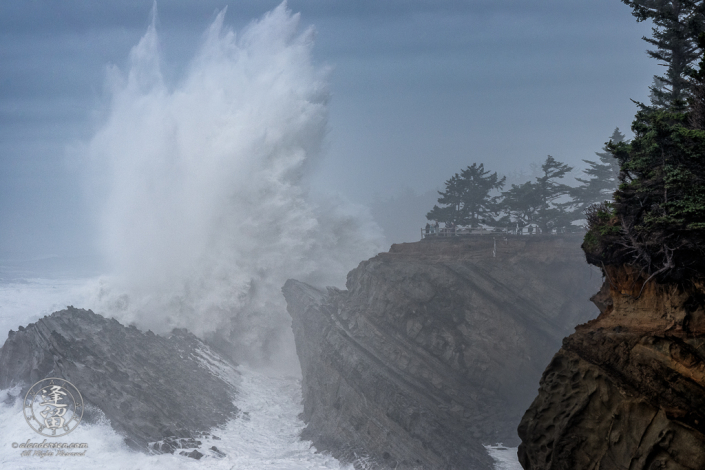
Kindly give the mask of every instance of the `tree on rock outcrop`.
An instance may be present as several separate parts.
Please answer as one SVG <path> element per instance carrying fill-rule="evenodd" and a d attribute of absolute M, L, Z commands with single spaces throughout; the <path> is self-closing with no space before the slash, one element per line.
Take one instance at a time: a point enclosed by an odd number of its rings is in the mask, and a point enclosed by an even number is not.
<path fill-rule="evenodd" d="M 503 193 L 503 207 L 509 216 L 510 222 L 523 226 L 536 222 L 537 214 L 542 204 L 542 200 L 540 196 L 539 191 L 535 183 L 530 181 L 517 185 L 513 184 L 509 190 Z"/>
<path fill-rule="evenodd" d="M 610 150 L 620 163 L 620 185 L 614 196 L 614 205 L 593 208 L 588 214 L 588 229 L 583 246 L 589 262 L 596 264 L 631 264 L 639 269 L 650 279 L 655 278 L 663 282 L 667 280 L 681 282 L 692 277 L 702 277 L 705 269 L 705 131 L 703 125 L 702 111 L 705 107 L 705 55 L 698 71 L 690 74 L 688 107 L 684 109 L 682 103 L 673 101 L 669 110 L 641 105 L 632 126 L 635 137 L 630 143 L 623 142 L 609 145 Z M 701 36 L 699 44 L 701 51 L 705 50 L 705 36 Z"/>
<path fill-rule="evenodd" d="M 542 175 L 535 178 L 536 182 L 529 182 L 519 185 L 512 185 L 511 189 L 503 193 L 504 198 L 503 207 L 513 220 L 523 226 L 531 223 L 535 223 L 545 232 L 570 225 L 573 218 L 568 208 L 573 204 L 573 200 L 563 200 L 565 196 L 570 196 L 572 188 L 560 182 L 573 168 L 557 160 L 549 155 L 541 167 Z"/>
<path fill-rule="evenodd" d="M 484 169 L 484 164 L 474 163 L 452 177 L 445 184 L 446 188 L 444 192 L 439 192 L 440 197 L 437 202 L 445 207 L 434 206 L 432 210 L 426 216 L 428 220 L 440 221 L 457 225 L 469 225 L 476 228 L 482 223 L 492 223 L 498 212 L 498 205 L 499 197 L 491 195 L 494 190 L 502 190 L 506 177 L 499 178 L 496 172 L 492 173 Z"/>

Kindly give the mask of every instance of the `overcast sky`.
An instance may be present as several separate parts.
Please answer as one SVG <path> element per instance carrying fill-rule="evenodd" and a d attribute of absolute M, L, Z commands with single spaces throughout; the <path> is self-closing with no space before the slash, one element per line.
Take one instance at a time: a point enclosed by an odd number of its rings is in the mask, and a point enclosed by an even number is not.
<path fill-rule="evenodd" d="M 646 54 L 642 36 L 650 34 L 650 24 L 637 24 L 629 9 L 618 0 L 482 0 L 466 1 L 292 0 L 287 5 L 316 30 L 315 62 L 333 67 L 330 83 L 332 95 L 326 156 L 313 177 L 314 189 L 339 192 L 353 202 L 369 204 L 376 198 L 389 198 L 411 189 L 419 193 L 441 188 L 449 176 L 474 162 L 484 162 L 487 168 L 503 173 L 529 169 L 530 163 L 539 163 L 549 154 L 576 167 L 599 151 L 616 126 L 627 132 L 636 108 L 630 99 L 647 101 L 648 87 L 659 68 Z M 71 0 L 0 2 L 0 258 L 79 254 L 92 250 L 93 227 L 86 206 L 82 168 L 72 149 L 89 139 L 99 123 L 106 96 L 104 85 L 107 65 L 125 66 L 130 49 L 139 41 L 150 21 L 151 0 L 104 2 Z M 278 1 L 159 1 L 158 23 L 167 80 L 178 80 L 217 11 L 227 6 L 226 22 L 238 30 L 277 5 Z"/>

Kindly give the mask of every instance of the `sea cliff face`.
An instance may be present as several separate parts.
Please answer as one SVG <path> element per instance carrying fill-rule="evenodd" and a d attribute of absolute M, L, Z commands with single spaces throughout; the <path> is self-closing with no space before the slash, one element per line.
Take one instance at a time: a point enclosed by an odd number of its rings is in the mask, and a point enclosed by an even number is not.
<path fill-rule="evenodd" d="M 543 374 L 538 395 L 522 419 L 519 431 L 522 443 L 519 449 L 520 462 L 526 470 L 599 469 L 705 469 L 705 286 L 694 281 L 685 286 L 667 285 L 650 282 L 643 287 L 645 278 L 631 268 L 607 266 L 604 286 L 594 299 L 603 311 L 597 319 L 576 328 L 576 332 L 567 338 Z"/>
<path fill-rule="evenodd" d="M 291 279 L 283 288 L 290 313 L 303 374 L 304 419 L 308 425 L 302 436 L 344 460 L 363 462 L 374 468 L 491 468 L 493 464 L 481 444 L 500 442 L 517 445 L 516 426 L 535 393 L 540 374 L 573 326 L 594 317 L 598 310 L 586 300 L 599 287 L 600 275 L 584 263 L 579 237 L 485 237 L 429 241 L 398 245 L 361 264 L 348 274 L 347 291 L 330 288 L 324 291 Z"/>

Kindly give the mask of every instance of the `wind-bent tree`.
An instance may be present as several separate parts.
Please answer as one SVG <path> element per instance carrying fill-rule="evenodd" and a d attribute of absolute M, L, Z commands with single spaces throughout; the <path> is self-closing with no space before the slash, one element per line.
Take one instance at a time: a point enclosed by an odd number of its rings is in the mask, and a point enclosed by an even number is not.
<path fill-rule="evenodd" d="M 531 223 L 536 223 L 542 231 L 547 232 L 554 228 L 569 226 L 573 218 L 567 207 L 573 204 L 572 200 L 559 202 L 562 197 L 570 195 L 572 188 L 558 181 L 574 168 L 559 162 L 549 155 L 541 168 L 542 176 L 536 177 L 536 182 L 529 182 L 519 185 L 513 185 L 509 191 L 503 193 L 504 198 L 503 205 L 504 210 L 510 214 L 511 218 L 522 226 Z"/>
<path fill-rule="evenodd" d="M 548 231 L 554 228 L 569 226 L 572 221 L 572 217 L 567 208 L 573 204 L 573 201 L 558 202 L 561 198 L 570 194 L 572 188 L 557 181 L 565 177 L 573 168 L 563 163 L 556 161 L 553 157 L 549 155 L 541 168 L 543 172 L 543 176 L 536 178 L 536 185 L 541 201 L 541 205 L 538 210 L 536 222 L 543 231 Z"/>
<path fill-rule="evenodd" d="M 576 208 L 576 218 L 580 218 L 589 205 L 611 200 L 614 192 L 617 188 L 620 169 L 618 160 L 613 156 L 608 147 L 609 143 L 616 144 L 625 141 L 625 137 L 620 131 L 616 127 L 609 141 L 603 148 L 603 152 L 595 152 L 600 161 L 582 160 L 590 166 L 583 171 L 589 178 L 587 179 L 575 178 L 582 184 L 572 189 L 572 194 Z"/>
<path fill-rule="evenodd" d="M 446 207 L 440 207 L 436 204 L 427 215 L 427 219 L 460 225 L 469 225 L 476 228 L 482 223 L 493 223 L 493 217 L 498 213 L 498 196 L 491 196 L 493 190 L 502 190 L 506 177 L 499 178 L 496 172 L 492 173 L 484 169 L 484 164 L 474 163 L 445 182 L 446 190 L 439 193 L 438 203 Z"/>
<path fill-rule="evenodd" d="M 540 193 L 535 183 L 530 181 L 517 185 L 513 184 L 509 190 L 502 193 L 503 197 L 502 206 L 504 210 L 509 215 L 509 220 L 504 220 L 507 225 L 517 224 L 520 228 L 536 221 L 538 212 L 543 203 Z"/>
<path fill-rule="evenodd" d="M 665 75 L 655 77 L 654 84 L 651 88 L 652 96 L 652 106 L 664 109 L 680 107 L 682 111 L 690 94 L 691 84 L 688 79 L 692 71 L 691 64 L 698 56 L 697 38 L 703 30 L 703 13 L 705 9 L 702 0 L 621 0 L 633 9 L 633 14 L 639 22 L 651 19 L 654 25 L 652 38 L 644 37 L 642 38 L 657 49 L 647 51 L 648 55 L 662 62 L 667 68 Z"/>

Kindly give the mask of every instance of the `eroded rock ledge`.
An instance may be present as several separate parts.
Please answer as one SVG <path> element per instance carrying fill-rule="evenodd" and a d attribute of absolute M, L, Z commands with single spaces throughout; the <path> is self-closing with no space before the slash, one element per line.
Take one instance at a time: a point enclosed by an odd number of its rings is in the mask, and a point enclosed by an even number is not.
<path fill-rule="evenodd" d="M 641 292 L 645 278 L 630 268 L 607 266 L 605 284 L 595 300 L 603 311 L 597 319 L 577 328 L 574 334 L 566 338 L 561 349 L 544 372 L 538 395 L 522 420 L 518 431 L 522 441 L 519 451 L 520 462 L 526 470 L 599 469 L 705 469 L 705 286 L 696 282 L 683 286 L 648 283 Z"/>
<path fill-rule="evenodd" d="M 10 333 L 0 352 L 0 390 L 22 384 L 22 397 L 32 384 L 46 377 L 56 377 L 66 379 L 78 388 L 89 409 L 91 405 L 102 412 L 116 431 L 124 436 L 127 444 L 136 449 L 153 452 L 174 452 L 182 448 L 199 448 L 212 428 L 223 425 L 239 413 L 233 402 L 237 377 L 234 365 L 225 360 L 187 330 L 174 330 L 168 338 L 149 332 L 143 333 L 134 327 L 125 327 L 113 319 L 107 319 L 90 311 L 70 307 Z M 199 459 L 205 455 L 219 456 L 216 451 L 191 451 L 188 455 Z"/>
<path fill-rule="evenodd" d="M 482 445 L 499 442 L 516 446 L 516 426 L 534 394 L 541 372 L 574 325 L 595 317 L 597 310 L 586 300 L 599 286 L 600 276 L 584 263 L 579 237 L 482 237 L 457 240 L 438 240 L 392 246 L 390 253 L 382 253 L 349 272 L 346 291 L 330 288 L 324 291 L 290 279 L 283 288 L 290 313 L 303 374 L 304 419 L 308 425 L 301 436 L 346 461 L 364 461 L 370 468 L 491 469 L 493 464 Z"/>

